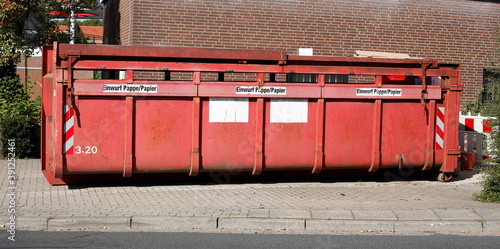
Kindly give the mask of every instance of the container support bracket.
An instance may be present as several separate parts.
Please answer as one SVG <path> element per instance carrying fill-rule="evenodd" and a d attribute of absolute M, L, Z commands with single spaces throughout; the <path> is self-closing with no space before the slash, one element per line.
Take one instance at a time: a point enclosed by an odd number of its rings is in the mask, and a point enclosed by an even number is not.
<path fill-rule="evenodd" d="M 423 109 L 423 116 L 425 116 L 426 112 L 425 95 L 427 91 L 426 90 L 427 86 L 426 85 L 426 71 L 430 64 L 422 64 L 422 87 L 421 98 L 421 102 Z"/>
<path fill-rule="evenodd" d="M 323 167 L 324 161 L 324 152 L 323 148 L 324 140 L 324 116 L 325 102 L 323 98 L 319 98 L 317 102 L 316 115 L 316 144 L 314 165 L 312 173 L 319 173 Z M 322 87 L 324 86 L 325 76 L 323 73 L 318 76 L 318 84 Z"/>
<path fill-rule="evenodd" d="M 189 176 L 197 176 L 199 172 L 200 166 L 200 114 L 201 104 L 200 97 L 198 97 L 198 89 L 201 82 L 201 72 L 195 71 L 193 74 L 193 83 L 196 88 L 196 97 L 193 98 L 192 117 L 192 135 L 191 148 L 190 169 Z"/>
<path fill-rule="evenodd" d="M 54 99 L 55 111 L 54 115 L 55 117 L 55 127 L 59 127 L 54 130 L 55 134 L 55 155 L 54 174 L 54 178 L 62 179 L 63 175 L 63 134 L 63 104 L 64 106 L 63 99 L 63 85 L 59 84 L 56 84 L 55 88 L 55 95 Z"/>
<path fill-rule="evenodd" d="M 192 139 L 191 144 L 192 142 L 191 149 L 191 166 L 189 174 L 190 176 L 194 176 L 198 175 L 200 166 L 200 150 L 199 146 L 200 134 L 200 97 L 193 97 L 192 122 Z"/>
<path fill-rule="evenodd" d="M 380 147 L 381 130 L 382 100 L 378 99 L 374 101 L 373 124 L 372 145 L 372 149 L 371 164 L 368 172 L 373 172 L 377 171 L 380 165 L 380 154 L 381 156 Z M 378 88 L 382 87 L 382 76 L 375 76 L 375 83 Z"/>
<path fill-rule="evenodd" d="M 256 108 L 255 139 L 254 165 L 252 175 L 259 175 L 262 171 L 264 158 L 263 155 L 264 129 L 264 98 L 258 98 L 256 104 Z M 257 77 L 258 81 L 257 83 L 259 88 L 264 85 L 264 73 L 258 73 Z"/>
<path fill-rule="evenodd" d="M 69 105 L 73 106 L 74 102 L 74 88 L 73 84 L 74 79 L 73 66 L 79 57 L 80 56 L 68 56 L 67 72 L 68 76 L 67 83 L 67 93 L 68 91 L 66 98 L 67 98 L 66 103 Z"/>
<path fill-rule="evenodd" d="M 256 125 L 255 142 L 254 163 L 254 167 L 252 173 L 252 175 L 258 175 L 261 173 L 263 166 L 263 139 L 264 113 L 263 115 L 264 107 L 264 99 L 262 98 L 258 98 L 256 104 Z"/>
<path fill-rule="evenodd" d="M 369 171 L 370 172 L 374 172 L 378 170 L 380 163 L 380 149 L 381 127 L 381 112 L 382 102 L 380 99 L 376 99 L 374 105 L 373 130 L 372 141 L 372 150 L 371 165 Z"/>
<path fill-rule="evenodd" d="M 448 90 L 447 98 L 446 96 L 445 101 L 445 107 L 446 111 L 445 116 L 445 120 L 444 151 L 444 160 L 441 172 L 454 172 L 458 166 L 458 158 L 460 154 L 460 148 L 458 145 L 458 133 L 459 113 L 458 108 L 450 108 L 450 106 L 459 106 L 460 102 L 460 96 L 458 91 Z M 456 84 L 461 81 L 459 77 L 452 77 L 451 80 Z M 453 147 L 450 145 L 457 145 L 457 147 Z"/>
<path fill-rule="evenodd" d="M 436 101 L 432 99 L 429 103 L 428 113 L 427 136 L 425 156 L 426 159 L 425 164 L 422 170 L 426 171 L 431 169 L 434 163 L 434 157 L 435 135 L 435 125 L 436 113 L 435 115 L 436 107 Z"/>
<path fill-rule="evenodd" d="M 131 96 L 127 96 L 125 102 L 126 107 L 125 118 L 125 138 L 124 151 L 125 149 L 124 158 L 124 162 L 123 177 L 131 177 L 133 170 L 133 132 L 134 110 L 134 98 Z M 126 76 L 127 84 L 133 84 L 133 70 L 126 70 Z"/>

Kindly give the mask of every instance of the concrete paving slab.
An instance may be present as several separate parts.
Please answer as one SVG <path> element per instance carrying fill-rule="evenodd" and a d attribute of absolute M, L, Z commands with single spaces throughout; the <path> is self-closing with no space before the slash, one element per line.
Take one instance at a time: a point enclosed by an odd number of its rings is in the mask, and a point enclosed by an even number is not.
<path fill-rule="evenodd" d="M 290 209 L 271 209 L 270 212 L 269 217 L 272 218 L 311 218 L 311 214 L 310 210 Z"/>
<path fill-rule="evenodd" d="M 478 214 L 484 219 L 487 221 L 494 220 L 500 220 L 500 208 L 496 208 L 498 209 L 475 209 Z"/>
<path fill-rule="evenodd" d="M 415 221 L 431 220 L 432 221 L 438 220 L 440 219 L 438 215 L 432 210 L 393 210 L 393 211 L 396 216 L 398 220 L 406 221 L 410 220 Z"/>
<path fill-rule="evenodd" d="M 483 231 L 489 233 L 499 233 L 500 235 L 500 221 L 487 221 L 483 223 Z"/>
<path fill-rule="evenodd" d="M 253 218 L 268 218 L 269 216 L 270 210 L 268 209 L 250 209 L 248 215 L 248 217 Z"/>
<path fill-rule="evenodd" d="M 57 217 L 49 218 L 47 224 L 47 229 L 51 230 L 60 229 L 79 229 L 83 228 L 88 229 L 126 229 L 130 228 L 131 218 L 124 216 L 117 216 L 115 217 L 111 216 L 99 217 Z"/>
<path fill-rule="evenodd" d="M 477 233 L 481 233 L 483 229 L 481 222 L 475 221 L 441 221 L 400 221 L 394 222 L 395 232 L 408 233 L 420 232 L 431 233 L 471 233 L 469 232 Z"/>
<path fill-rule="evenodd" d="M 396 215 L 391 211 L 393 210 L 352 210 L 353 215 L 355 220 L 397 220 L 397 219 Z"/>
<path fill-rule="evenodd" d="M 306 220 L 306 231 L 321 231 L 344 232 L 390 232 L 394 230 L 394 226 L 392 221 L 365 221 L 349 220 L 345 221 L 333 220 Z"/>
<path fill-rule="evenodd" d="M 441 220 L 479 220 L 483 218 L 473 209 L 434 209 L 434 212 L 438 215 Z"/>
<path fill-rule="evenodd" d="M 282 230 L 299 231 L 305 231 L 305 221 L 300 219 L 288 219 L 266 218 L 237 218 L 229 217 L 227 218 L 223 217 L 218 219 L 218 228 L 226 230 L 248 230 L 252 229 L 256 230 L 261 229 L 265 230 L 270 229 L 274 230 L 278 229 Z"/>
<path fill-rule="evenodd" d="M 159 229 L 175 228 L 180 229 L 217 229 L 217 218 L 213 217 L 192 217 L 170 216 L 132 216 L 131 227 L 134 229 L 140 230 Z"/>
<path fill-rule="evenodd" d="M 353 214 L 352 214 L 351 210 L 311 210 L 311 217 L 314 219 L 321 219 L 342 220 L 353 220 L 354 218 Z"/>

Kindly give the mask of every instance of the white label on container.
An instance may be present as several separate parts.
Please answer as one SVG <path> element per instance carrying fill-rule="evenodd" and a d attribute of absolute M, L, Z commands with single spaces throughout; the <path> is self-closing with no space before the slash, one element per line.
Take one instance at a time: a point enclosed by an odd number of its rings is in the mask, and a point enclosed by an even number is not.
<path fill-rule="evenodd" d="M 236 123 L 234 122 L 246 123 L 248 122 L 249 108 L 249 98 L 209 98 L 209 122 L 223 122 Z"/>
<path fill-rule="evenodd" d="M 308 99 L 271 99 L 270 106 L 270 123 L 307 123 L 308 119 Z"/>
<path fill-rule="evenodd" d="M 372 88 L 357 88 L 356 91 L 356 96 L 402 96 L 402 89 L 390 89 L 386 88 L 382 89 Z"/>
<path fill-rule="evenodd" d="M 157 93 L 158 88 L 157 85 L 141 85 L 129 84 L 131 85 L 123 84 L 104 84 L 103 87 L 103 92 L 125 93 Z"/>
<path fill-rule="evenodd" d="M 237 86 L 236 89 L 236 94 L 252 94 L 273 95 L 286 95 L 286 87 L 262 87 L 260 88 L 256 86 Z"/>

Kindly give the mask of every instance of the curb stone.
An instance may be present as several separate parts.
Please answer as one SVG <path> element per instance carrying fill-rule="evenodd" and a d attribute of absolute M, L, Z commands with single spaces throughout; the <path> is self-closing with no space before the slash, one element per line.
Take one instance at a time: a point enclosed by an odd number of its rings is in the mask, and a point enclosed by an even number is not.
<path fill-rule="evenodd" d="M 134 216 L 131 220 L 131 228 L 136 229 L 165 229 L 169 228 L 186 229 L 217 229 L 217 218 L 213 217 L 186 217 L 178 216 L 174 217 L 170 216 Z"/>
<path fill-rule="evenodd" d="M 44 230 L 48 229 L 48 220 L 47 218 L 37 217 L 18 217 L 16 220 L 16 225 L 21 228 L 33 229 L 38 230 Z"/>
<path fill-rule="evenodd" d="M 306 220 L 306 231 L 327 231 L 356 232 L 365 231 L 386 232 L 390 232 L 394 231 L 394 223 L 391 221 L 378 221 L 356 220 L 345 221 L 335 220 Z"/>
<path fill-rule="evenodd" d="M 290 219 L 268 218 L 241 218 L 223 217 L 219 218 L 218 225 L 218 229 L 232 230 L 251 229 L 271 229 L 275 230 L 278 229 L 282 230 L 301 231 L 305 231 L 305 220 L 301 219 Z"/>
<path fill-rule="evenodd" d="M 425 232 L 448 233 L 467 233 L 471 232 L 475 233 L 479 233 L 483 232 L 483 226 L 481 222 L 475 221 L 445 221 L 410 221 L 394 222 L 395 231 L 398 232 L 410 233 L 411 232 Z"/>
<path fill-rule="evenodd" d="M 100 229 L 121 230 L 125 229 L 146 230 L 187 229 L 224 230 L 271 230 L 302 231 L 341 232 L 385 232 L 408 233 L 500 233 L 500 220 L 458 220 L 452 221 L 446 220 L 372 220 L 332 219 L 286 218 L 260 218 L 226 217 L 180 216 L 114 216 L 68 217 L 20 217 L 17 222 L 18 229 L 33 230 L 50 230 L 67 229 L 71 230 L 86 229 Z M 1 230 L 7 230 L 6 226 Z"/>
<path fill-rule="evenodd" d="M 500 233 L 500 221 L 485 221 L 487 222 L 483 222 L 483 232 L 494 233 Z"/>
<path fill-rule="evenodd" d="M 113 217 L 107 216 L 103 217 L 94 217 L 56 217 L 47 219 L 47 230 L 64 229 L 98 228 L 111 229 L 126 229 L 130 228 L 131 218 L 122 216 Z"/>

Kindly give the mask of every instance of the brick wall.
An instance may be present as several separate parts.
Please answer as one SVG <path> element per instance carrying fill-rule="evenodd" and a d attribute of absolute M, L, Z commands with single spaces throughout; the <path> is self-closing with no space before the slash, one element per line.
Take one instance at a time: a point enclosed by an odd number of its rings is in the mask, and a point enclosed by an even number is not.
<path fill-rule="evenodd" d="M 462 101 L 473 101 L 475 94 L 482 84 L 483 68 L 488 67 L 486 53 L 491 53 L 499 44 L 495 42 L 492 28 L 500 28 L 500 4 L 493 1 L 449 0 L 312 0 L 306 1 L 290 0 L 123 0 L 119 2 L 120 21 L 119 29 L 121 45 L 148 45 L 194 47 L 256 49 L 283 49 L 293 54 L 301 47 L 313 47 L 315 55 L 339 56 L 351 56 L 355 50 L 364 50 L 386 52 L 407 53 L 413 56 L 438 59 L 442 63 L 457 63 L 462 65 L 462 80 L 465 85 Z M 108 5 L 116 1 L 108 1 Z"/>

